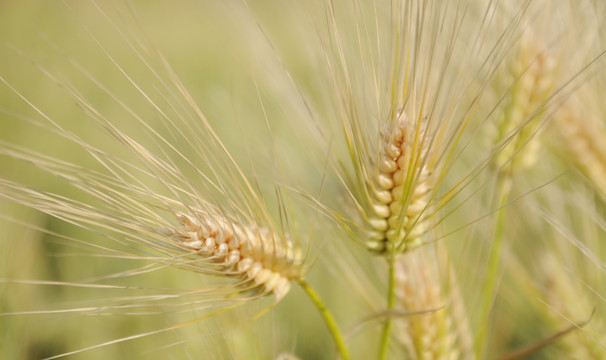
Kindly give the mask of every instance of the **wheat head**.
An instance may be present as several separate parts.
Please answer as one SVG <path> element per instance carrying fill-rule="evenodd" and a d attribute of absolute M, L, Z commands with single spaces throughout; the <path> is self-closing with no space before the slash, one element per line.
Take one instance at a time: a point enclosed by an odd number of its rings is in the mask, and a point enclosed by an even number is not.
<path fill-rule="evenodd" d="M 402 328 L 396 335 L 405 347 L 408 358 L 429 360 L 436 359 L 448 360 L 461 359 L 473 359 L 472 343 L 473 336 L 469 327 L 467 316 L 463 307 L 463 301 L 454 276 L 454 272 L 448 270 L 448 261 L 446 257 L 444 244 L 440 243 L 426 246 L 403 256 L 396 263 L 397 299 L 398 309 L 412 313 L 398 321 Z M 425 312 L 419 314 L 413 312 Z"/>
<path fill-rule="evenodd" d="M 369 192 L 374 194 L 374 200 L 372 206 L 375 216 L 368 220 L 371 229 L 367 246 L 376 252 L 408 251 L 422 244 L 422 236 L 429 227 L 426 220 L 428 212 L 429 197 L 432 186 L 430 179 L 431 170 L 427 166 L 428 143 L 424 126 L 414 127 L 407 119 L 405 113 L 401 113 L 399 120 L 391 128 L 384 132 L 378 163 L 378 175 L 373 181 L 369 179 Z"/>
<path fill-rule="evenodd" d="M 541 145 L 540 137 L 536 136 L 540 129 L 548 98 L 552 95 L 557 77 L 556 70 L 556 61 L 548 52 L 539 45 L 532 32 L 528 30 L 522 36 L 510 61 L 505 63 L 507 66 L 506 83 L 512 83 L 511 88 L 507 95 L 502 113 L 498 123 L 498 137 L 500 141 L 506 140 L 505 144 L 494 160 L 496 168 L 500 168 L 508 162 L 516 162 L 515 171 L 530 167 L 537 160 L 537 154 Z"/>
<path fill-rule="evenodd" d="M 177 214 L 179 225 L 173 229 L 165 229 L 165 233 L 189 250 L 200 257 L 212 266 L 204 272 L 213 272 L 216 276 L 221 274 L 240 280 L 239 285 L 242 289 L 263 295 L 275 293 L 277 302 L 289 292 L 291 279 L 300 277 L 302 273 L 302 252 L 289 241 L 283 241 L 276 232 L 256 225 L 250 225 L 244 226 L 225 219 L 219 216 L 200 211 L 196 211 L 194 216 L 181 213 Z M 212 265 L 217 266 L 214 270 Z"/>

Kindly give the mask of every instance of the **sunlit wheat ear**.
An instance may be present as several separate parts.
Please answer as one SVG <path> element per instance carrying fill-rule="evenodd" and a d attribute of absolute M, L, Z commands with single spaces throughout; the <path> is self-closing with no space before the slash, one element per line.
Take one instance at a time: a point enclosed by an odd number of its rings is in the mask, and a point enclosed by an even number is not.
<path fill-rule="evenodd" d="M 427 218 L 430 193 L 433 187 L 430 178 L 431 171 L 426 163 L 428 149 L 425 128 L 423 120 L 416 127 L 408 119 L 403 111 L 398 120 L 393 124 L 385 128 L 379 151 L 379 155 L 376 161 L 377 168 L 376 175 L 366 180 L 372 197 L 370 215 L 368 223 L 371 228 L 367 245 L 371 250 L 378 252 L 408 251 L 422 244 L 422 235 L 428 230 Z"/>
<path fill-rule="evenodd" d="M 473 336 L 470 331 L 467 317 L 463 309 L 462 298 L 454 280 L 447 280 L 455 274 L 448 271 L 448 266 L 444 264 L 445 256 L 441 256 L 432 244 L 404 255 L 396 261 L 396 283 L 397 307 L 407 312 L 412 312 L 436 309 L 424 314 L 413 314 L 398 320 L 398 324 L 403 327 L 401 331 L 396 332 L 396 336 L 403 344 L 409 359 L 473 359 L 472 340 Z M 441 242 L 435 246 L 444 246 Z"/>
<path fill-rule="evenodd" d="M 517 170 L 531 166 L 536 160 L 536 155 L 541 145 L 539 137 L 535 136 L 540 129 L 545 103 L 553 91 L 556 67 L 556 62 L 540 45 L 533 37 L 532 33 L 525 33 L 522 38 L 510 62 L 506 62 L 507 68 L 504 82 L 501 86 L 511 86 L 505 99 L 504 107 L 497 126 L 498 137 L 501 141 L 505 140 L 506 144 L 494 160 L 495 167 L 500 168 L 509 161 L 515 161 Z"/>
<path fill-rule="evenodd" d="M 191 215 L 180 213 L 176 215 L 180 225 L 174 229 L 165 229 L 165 233 L 175 239 L 182 245 L 200 257 L 205 264 L 212 267 L 204 271 L 214 270 L 215 275 L 223 274 L 228 277 L 233 277 L 240 280 L 239 285 L 243 289 L 260 294 L 275 294 L 277 302 L 289 291 L 291 279 L 300 277 L 302 270 L 302 258 L 300 249 L 296 248 L 290 241 L 283 241 L 277 233 L 271 230 L 254 225 L 243 226 L 237 223 L 231 222 L 220 216 L 198 211 Z"/>

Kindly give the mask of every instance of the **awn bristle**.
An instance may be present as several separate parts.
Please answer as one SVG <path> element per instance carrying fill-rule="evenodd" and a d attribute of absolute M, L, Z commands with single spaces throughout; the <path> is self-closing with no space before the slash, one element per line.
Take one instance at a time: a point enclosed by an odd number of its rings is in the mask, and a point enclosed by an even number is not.
<path fill-rule="evenodd" d="M 302 257 L 300 249 L 270 229 L 252 225 L 243 226 L 232 221 L 228 221 L 222 217 L 198 211 L 193 216 L 180 213 L 176 215 L 180 226 L 168 231 L 171 237 L 178 240 L 180 244 L 202 258 L 206 262 L 216 265 L 214 275 L 224 275 L 241 280 L 240 287 L 247 291 L 251 291 L 262 295 L 275 294 L 278 301 L 290 290 L 290 280 L 301 276 L 302 268 Z"/>

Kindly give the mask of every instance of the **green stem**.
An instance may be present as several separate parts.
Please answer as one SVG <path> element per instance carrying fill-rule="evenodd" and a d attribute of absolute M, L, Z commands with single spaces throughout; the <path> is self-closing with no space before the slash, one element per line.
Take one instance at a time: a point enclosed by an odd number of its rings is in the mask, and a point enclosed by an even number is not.
<path fill-rule="evenodd" d="M 388 259 L 389 263 L 389 278 L 387 299 L 388 303 L 388 312 L 394 309 L 396 300 L 396 294 L 395 292 L 396 282 L 394 260 L 393 258 Z M 392 324 L 392 320 L 391 316 L 387 317 L 383 330 L 379 352 L 378 360 L 384 360 L 387 356 L 388 348 L 391 332 Z"/>
<path fill-rule="evenodd" d="M 494 299 L 497 280 L 499 272 L 501 252 L 504 236 L 504 229 L 506 212 L 504 208 L 507 204 L 511 188 L 512 179 L 510 171 L 505 171 L 499 178 L 497 186 L 497 209 L 501 209 L 498 213 L 494 227 L 493 242 L 489 256 L 488 267 L 486 271 L 486 282 L 484 286 L 482 300 L 480 304 L 479 317 L 480 321 L 479 323 L 480 327 L 475 341 L 476 355 L 478 359 L 482 358 L 484 350 L 486 337 L 489 326 L 488 321 L 491 311 Z"/>
<path fill-rule="evenodd" d="M 342 360 L 349 360 L 350 356 L 345 343 L 343 336 L 331 312 L 327 308 L 319 296 L 307 282 L 301 278 L 296 281 L 307 294 L 322 315 L 327 326 L 333 338 L 339 354 Z"/>

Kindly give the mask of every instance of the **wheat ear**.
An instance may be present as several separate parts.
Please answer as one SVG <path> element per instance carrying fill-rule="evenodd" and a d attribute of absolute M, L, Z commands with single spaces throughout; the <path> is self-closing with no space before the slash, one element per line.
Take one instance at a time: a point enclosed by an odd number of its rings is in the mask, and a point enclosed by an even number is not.
<path fill-rule="evenodd" d="M 507 99 L 498 124 L 498 136 L 500 140 L 505 141 L 505 145 L 494 160 L 497 168 L 503 168 L 505 164 L 515 161 L 515 171 L 521 170 L 532 165 L 536 159 L 536 154 L 541 143 L 539 137 L 535 136 L 540 128 L 542 115 L 544 111 L 544 104 L 553 90 L 554 84 L 555 60 L 537 44 L 531 33 L 523 35 L 519 48 L 507 69 L 504 81 L 512 83 Z M 512 167 L 505 166 L 510 171 Z"/>
<path fill-rule="evenodd" d="M 410 315 L 397 323 L 403 326 L 402 330 L 397 332 L 399 340 L 404 344 L 407 358 L 428 360 L 437 359 L 473 359 L 470 342 L 471 336 L 470 330 L 458 322 L 466 322 L 466 315 L 461 316 L 461 294 L 457 291 L 449 291 L 449 282 L 454 285 L 454 281 L 444 281 L 443 276 L 451 277 L 455 274 L 448 274 L 447 261 L 439 249 L 443 244 L 437 243 L 422 248 L 412 253 L 406 254 L 395 262 L 397 304 L 403 311 L 412 313 L 423 311 L 428 311 L 428 313 Z"/>
<path fill-rule="evenodd" d="M 372 250 L 380 252 L 404 252 L 418 247 L 422 242 L 422 235 L 428 230 L 427 213 L 432 188 L 430 180 L 431 171 L 427 165 L 428 148 L 425 127 L 423 121 L 416 127 L 408 120 L 403 112 L 396 123 L 384 133 L 378 164 L 378 173 L 375 180 L 369 184 L 370 192 L 374 195 L 375 201 L 371 204 L 374 216 L 369 218 L 368 222 L 370 226 L 368 246 Z"/>
<path fill-rule="evenodd" d="M 264 295 L 274 293 L 278 302 L 290 290 L 290 279 L 301 277 L 303 260 L 300 249 L 292 244 L 290 240 L 283 240 L 275 231 L 255 225 L 244 226 L 234 221 L 229 221 L 220 216 L 201 211 L 195 211 L 193 216 L 181 213 L 176 214 L 180 226 L 164 231 L 183 246 L 202 258 L 206 262 L 217 266 L 216 273 L 239 279 L 241 288 Z"/>

